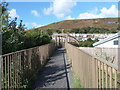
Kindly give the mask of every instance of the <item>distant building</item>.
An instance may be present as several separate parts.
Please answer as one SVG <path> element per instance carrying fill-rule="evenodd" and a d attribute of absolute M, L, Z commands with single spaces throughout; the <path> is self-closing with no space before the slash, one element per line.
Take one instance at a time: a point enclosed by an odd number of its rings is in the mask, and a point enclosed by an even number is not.
<path fill-rule="evenodd" d="M 87 38 L 94 38 L 94 36 L 92 35 L 87 35 Z"/>
<path fill-rule="evenodd" d="M 119 32 L 111 36 L 109 36 L 109 37 L 99 41 L 93 44 L 94 47 L 107 48 L 118 48 L 120 44 L 120 32 Z"/>
<path fill-rule="evenodd" d="M 112 35 L 115 35 L 113 34 L 79 34 L 81 33 L 76 34 L 74 33 L 70 33 L 69 35 L 74 37 L 78 40 L 80 41 L 84 41 L 88 39 L 89 38 L 91 38 L 93 40 L 97 39 L 100 40 L 104 39 Z"/>

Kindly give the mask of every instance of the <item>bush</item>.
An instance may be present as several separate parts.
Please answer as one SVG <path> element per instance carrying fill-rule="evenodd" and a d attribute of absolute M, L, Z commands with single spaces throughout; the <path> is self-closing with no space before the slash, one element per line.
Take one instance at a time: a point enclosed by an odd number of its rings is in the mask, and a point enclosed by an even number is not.
<path fill-rule="evenodd" d="M 89 38 L 85 41 L 80 41 L 79 46 L 82 47 L 93 47 L 93 43 L 97 42 L 99 40 L 95 39 L 97 40 L 91 40 L 93 39 Z"/>
<path fill-rule="evenodd" d="M 47 44 L 51 42 L 51 38 L 48 34 L 44 33 L 39 30 L 34 30 L 30 31 L 24 31 L 24 34 L 18 34 L 17 32 L 17 36 L 15 36 L 11 37 L 11 34 L 13 34 L 9 31 L 6 32 L 1 35 L 3 35 L 2 42 L 3 40 L 2 48 L 3 52 L 2 50 L 3 54 L 4 54 L 20 50 L 25 49 L 26 49 L 38 46 L 45 44 Z"/>

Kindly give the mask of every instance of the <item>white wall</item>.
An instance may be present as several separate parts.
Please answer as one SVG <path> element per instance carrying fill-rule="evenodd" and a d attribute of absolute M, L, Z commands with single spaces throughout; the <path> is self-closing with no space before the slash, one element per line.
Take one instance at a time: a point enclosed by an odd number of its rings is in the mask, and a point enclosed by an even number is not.
<path fill-rule="evenodd" d="M 106 48 L 118 48 L 118 45 L 114 45 L 114 41 L 119 39 L 117 38 L 118 39 L 114 39 L 104 43 L 96 46 L 94 47 Z M 119 44 L 120 46 L 120 42 L 119 40 Z"/>

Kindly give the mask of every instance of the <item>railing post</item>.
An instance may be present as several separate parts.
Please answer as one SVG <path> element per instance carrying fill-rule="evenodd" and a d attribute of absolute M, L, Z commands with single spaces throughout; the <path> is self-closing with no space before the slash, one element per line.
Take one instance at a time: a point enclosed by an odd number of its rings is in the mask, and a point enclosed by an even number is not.
<path fill-rule="evenodd" d="M 106 65 L 106 88 L 108 88 L 108 65 Z"/>
<path fill-rule="evenodd" d="M 102 88 L 104 88 L 104 63 L 102 63 Z"/>
<path fill-rule="evenodd" d="M 1 55 L 0 57 L 1 61 L 0 62 L 1 67 L 0 68 L 1 72 L 0 73 L 0 81 L 1 79 L 0 84 L 0 90 L 2 90 L 3 87 L 4 89 L 3 78 L 3 59 Z"/>
<path fill-rule="evenodd" d="M 99 61 L 99 88 L 101 88 L 101 61 Z"/>
<path fill-rule="evenodd" d="M 95 57 L 96 67 L 96 86 L 97 84 L 96 88 L 98 88 L 98 61 Z"/>
<path fill-rule="evenodd" d="M 117 88 L 117 70 L 114 69 L 115 73 L 115 88 Z"/>
<path fill-rule="evenodd" d="M 110 88 L 112 88 L 112 80 L 113 82 L 112 77 L 112 67 L 110 67 Z"/>

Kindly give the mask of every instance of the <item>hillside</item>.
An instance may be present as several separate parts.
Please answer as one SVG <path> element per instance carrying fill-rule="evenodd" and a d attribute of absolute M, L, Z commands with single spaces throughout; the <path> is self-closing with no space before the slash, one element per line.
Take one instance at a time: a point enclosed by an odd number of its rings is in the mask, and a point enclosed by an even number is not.
<path fill-rule="evenodd" d="M 100 27 L 101 29 L 101 27 L 105 28 L 109 28 L 109 29 L 113 28 L 117 28 L 119 23 L 118 20 L 118 18 L 102 18 L 100 19 L 85 19 L 71 20 L 66 20 L 58 22 L 57 22 L 44 26 L 38 28 L 43 29 L 71 29 L 76 28 L 91 27 Z"/>

